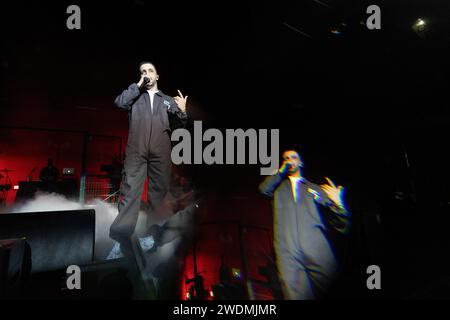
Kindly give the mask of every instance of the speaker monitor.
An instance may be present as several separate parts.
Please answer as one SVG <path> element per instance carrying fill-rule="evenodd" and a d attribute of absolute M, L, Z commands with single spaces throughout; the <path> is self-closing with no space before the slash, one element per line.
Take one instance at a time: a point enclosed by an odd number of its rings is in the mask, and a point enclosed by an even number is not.
<path fill-rule="evenodd" d="M 95 211 L 91 209 L 89 210 L 57 211 L 51 212 L 4 213 L 0 215 L 0 239 L 25 238 L 31 249 L 31 273 L 50 271 L 66 268 L 70 265 L 81 265 L 93 262 L 95 238 Z"/>

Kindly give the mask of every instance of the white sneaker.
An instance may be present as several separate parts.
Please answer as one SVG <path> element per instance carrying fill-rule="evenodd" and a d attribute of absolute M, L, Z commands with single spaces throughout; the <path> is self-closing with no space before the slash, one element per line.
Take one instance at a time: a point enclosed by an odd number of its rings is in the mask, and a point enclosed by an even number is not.
<path fill-rule="evenodd" d="M 120 243 L 116 241 L 111 251 L 106 258 L 106 260 L 117 259 L 123 257 L 123 255 L 120 248 Z"/>
<path fill-rule="evenodd" d="M 141 248 L 144 252 L 148 251 L 153 248 L 155 242 L 152 236 L 150 236 L 143 238 L 139 238 L 139 243 Z M 117 259 L 123 257 L 123 253 L 121 251 L 119 242 L 115 241 L 115 243 L 111 251 L 106 258 L 106 260 Z"/>
<path fill-rule="evenodd" d="M 155 243 L 155 242 L 152 236 L 150 236 L 143 238 L 139 238 L 139 241 L 141 248 L 144 252 L 149 250 L 152 249 Z"/>

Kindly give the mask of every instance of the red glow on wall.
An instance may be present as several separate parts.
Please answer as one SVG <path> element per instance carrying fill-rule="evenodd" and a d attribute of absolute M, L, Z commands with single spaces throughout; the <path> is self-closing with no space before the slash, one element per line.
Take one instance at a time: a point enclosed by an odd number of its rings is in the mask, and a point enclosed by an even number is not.
<path fill-rule="evenodd" d="M 273 298 L 270 292 L 263 287 L 253 286 L 253 283 L 259 281 L 263 282 L 268 280 L 260 274 L 258 268 L 266 266 L 268 257 L 272 255 L 271 231 L 266 228 L 244 226 L 238 223 L 230 223 L 220 222 L 218 223 L 207 223 L 197 227 L 195 252 L 196 260 L 197 274 L 203 277 L 204 281 L 204 285 L 207 295 L 204 299 L 211 299 L 215 298 L 213 287 L 221 283 L 221 268 L 229 278 L 230 283 L 242 287 L 244 293 L 246 298 L 265 299 Z M 194 248 L 193 246 L 185 259 L 183 274 L 183 280 L 194 278 Z M 186 284 L 184 280 L 181 286 L 181 292 L 180 297 L 185 298 L 187 293 L 193 284 Z M 239 270 L 235 275 L 232 270 Z M 249 285 L 250 291 L 246 290 Z M 240 277 L 236 276 L 237 273 Z"/>
<path fill-rule="evenodd" d="M 9 169 L 7 173 L 12 185 L 18 185 L 20 181 L 38 181 L 40 170 L 47 165 L 47 159 L 52 158 L 62 178 L 62 174 L 63 168 L 75 168 L 75 177 L 79 183 L 82 166 L 83 156 L 83 150 L 86 138 L 86 134 L 81 132 L 71 132 L 47 130 L 39 130 L 24 128 L 0 128 L 0 133 L 2 137 L 0 141 L 0 170 Z M 116 138 L 106 138 L 94 135 L 87 140 L 86 167 L 87 174 L 102 174 L 101 169 L 101 165 L 111 163 L 113 156 L 120 154 L 120 139 Z M 13 188 L 7 193 L 6 204 L 10 205 L 14 203 L 16 195 L 18 189 Z M 2 173 L 5 176 L 6 171 Z"/>

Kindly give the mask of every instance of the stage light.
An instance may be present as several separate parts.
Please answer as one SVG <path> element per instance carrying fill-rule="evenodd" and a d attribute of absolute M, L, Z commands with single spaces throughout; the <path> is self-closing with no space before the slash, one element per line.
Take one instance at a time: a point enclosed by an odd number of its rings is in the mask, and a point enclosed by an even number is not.
<path fill-rule="evenodd" d="M 424 26 L 425 26 L 426 22 L 425 24 L 425 21 L 419 18 L 418 20 L 417 18 L 416 25 L 417 27 Z"/>
<path fill-rule="evenodd" d="M 186 292 L 186 299 L 189 300 L 191 299 L 191 295 L 190 292 Z"/>
<path fill-rule="evenodd" d="M 75 169 L 73 168 L 63 168 L 63 176 L 73 176 L 75 172 Z"/>
<path fill-rule="evenodd" d="M 19 185 L 14 185 L 13 189 L 15 190 L 19 190 Z"/>
<path fill-rule="evenodd" d="M 347 27 L 347 23 L 344 21 L 338 25 L 334 27 L 330 30 L 331 33 L 337 35 L 342 35 Z"/>
<path fill-rule="evenodd" d="M 426 20 L 419 18 L 414 22 L 414 23 L 412 27 L 413 31 L 420 37 L 424 37 L 427 32 L 429 28 L 429 24 Z"/>
<path fill-rule="evenodd" d="M 211 298 L 214 298 L 214 293 L 211 289 L 210 294 Z"/>
<path fill-rule="evenodd" d="M 333 29 L 332 28 L 331 33 L 339 35 L 341 35 L 341 32 L 337 29 Z"/>
<path fill-rule="evenodd" d="M 236 268 L 232 268 L 232 276 L 237 279 L 241 279 L 241 274 L 240 270 Z"/>

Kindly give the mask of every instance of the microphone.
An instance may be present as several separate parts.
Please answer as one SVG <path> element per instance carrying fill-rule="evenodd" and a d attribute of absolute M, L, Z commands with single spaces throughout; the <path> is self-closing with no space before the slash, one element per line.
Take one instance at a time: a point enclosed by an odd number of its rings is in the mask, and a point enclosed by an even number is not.
<path fill-rule="evenodd" d="M 139 88 L 140 90 L 144 90 L 145 87 L 146 89 L 146 85 L 150 82 L 150 78 L 146 77 L 145 78 L 144 76 L 143 81 Z"/>

